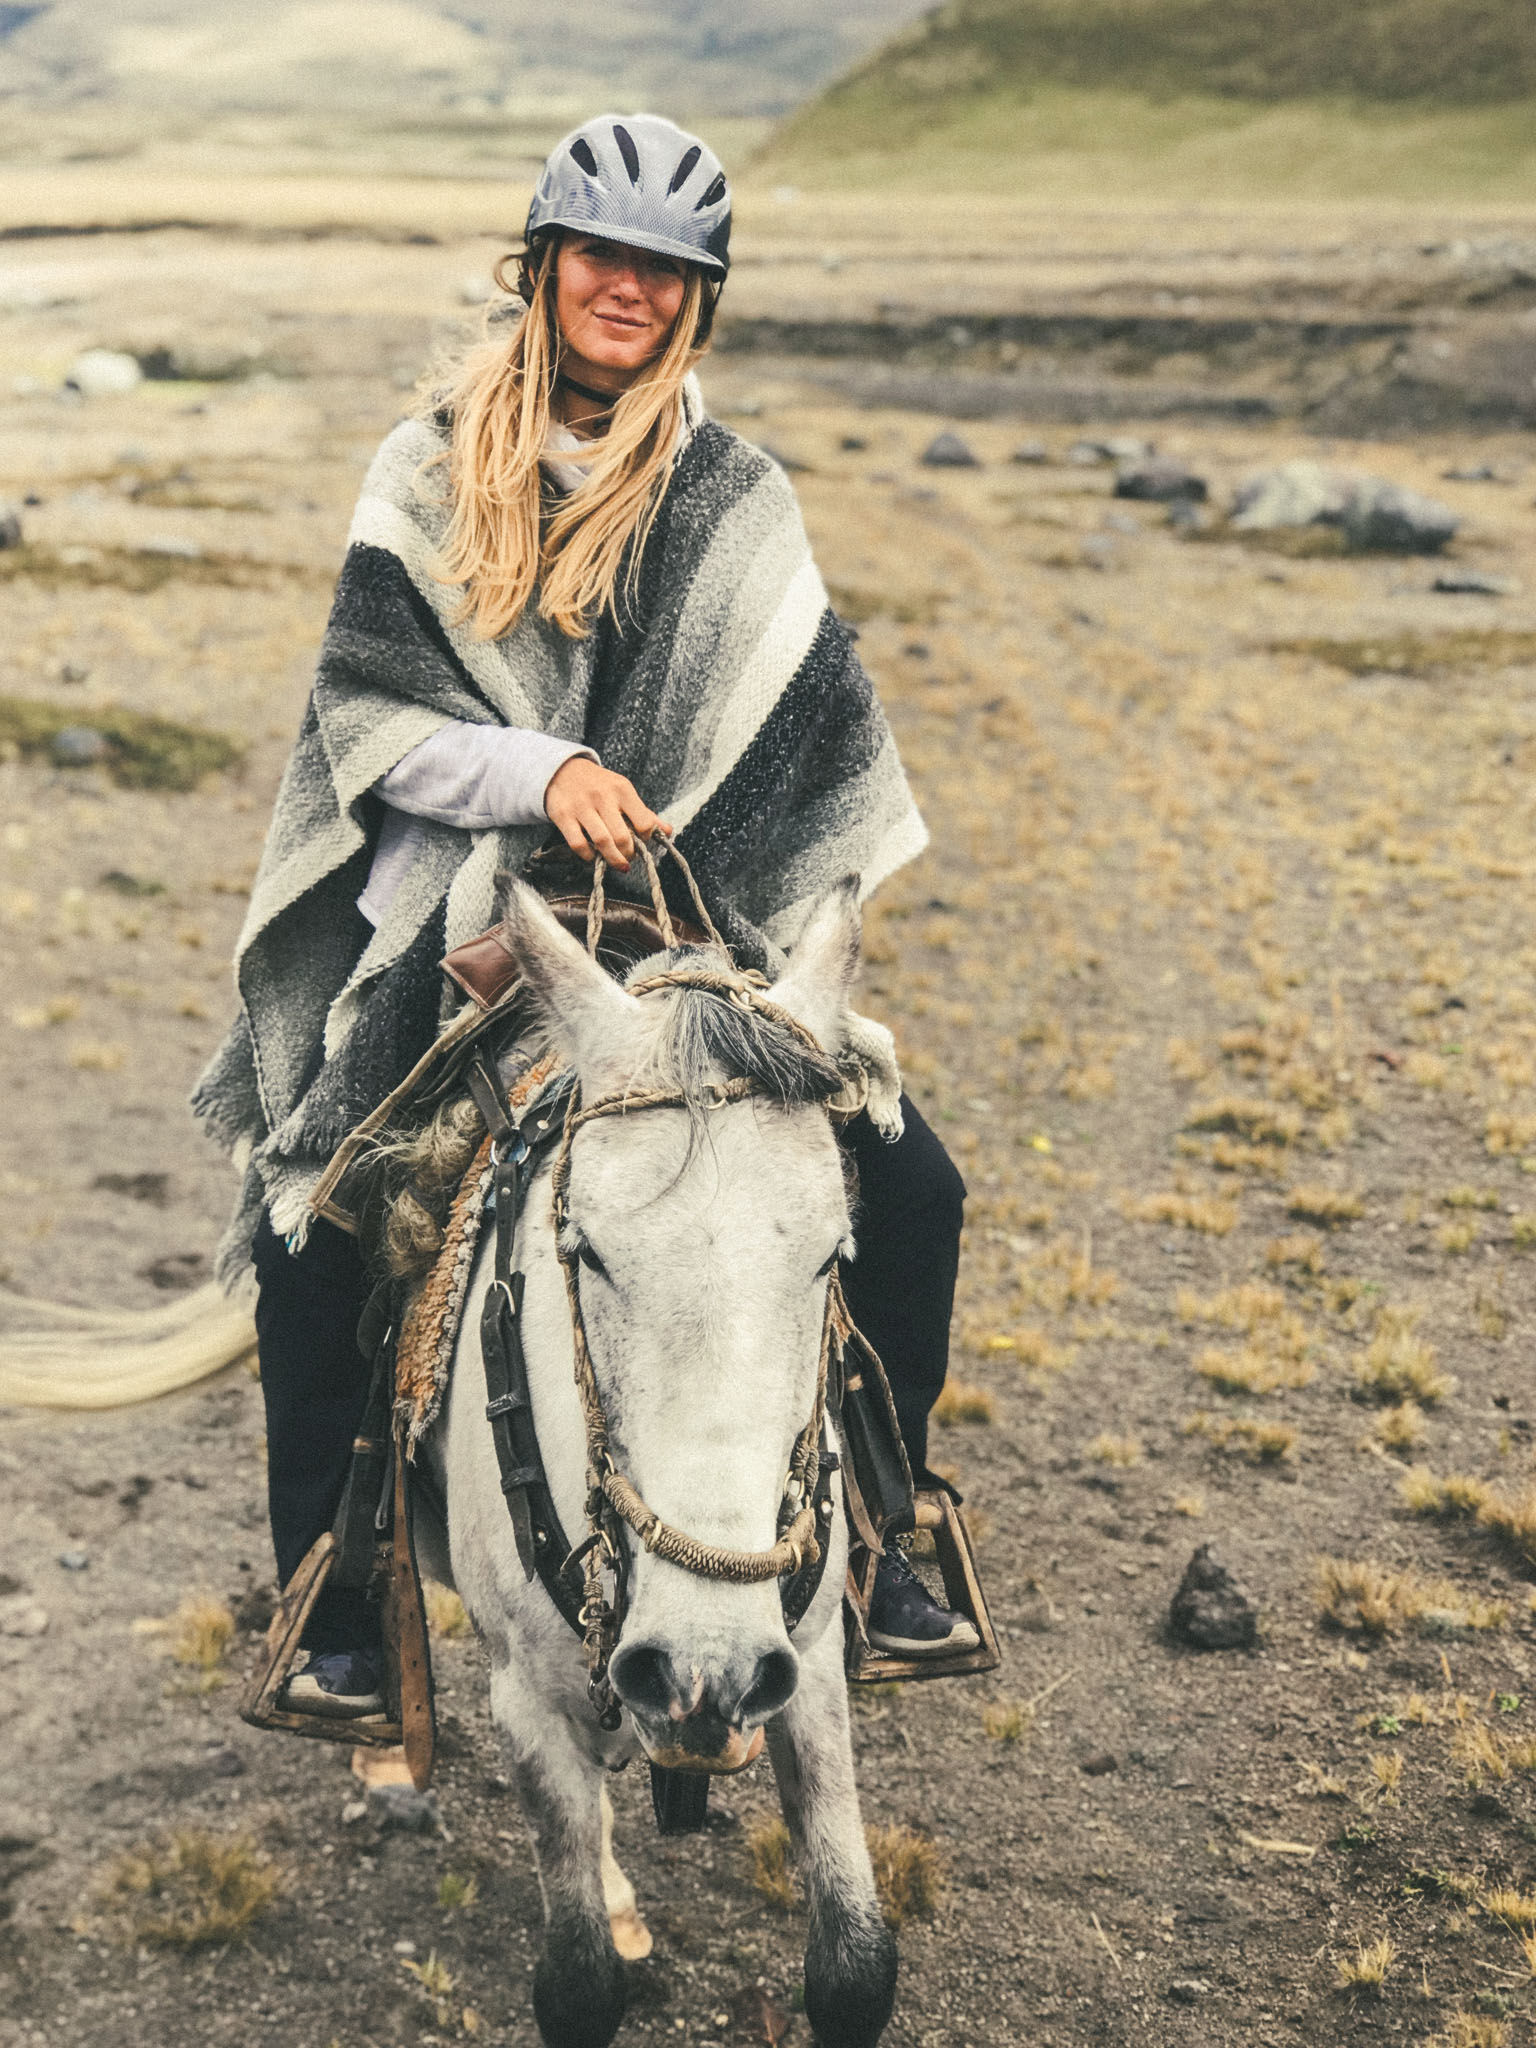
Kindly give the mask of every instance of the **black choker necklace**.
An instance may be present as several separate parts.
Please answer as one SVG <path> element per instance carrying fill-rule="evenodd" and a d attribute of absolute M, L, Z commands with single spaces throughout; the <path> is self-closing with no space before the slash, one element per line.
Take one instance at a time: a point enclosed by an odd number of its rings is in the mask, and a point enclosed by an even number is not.
<path fill-rule="evenodd" d="M 562 371 L 557 373 L 556 381 L 561 387 L 595 403 L 606 410 L 611 410 L 618 402 L 622 395 L 600 391 L 580 383 Z"/>

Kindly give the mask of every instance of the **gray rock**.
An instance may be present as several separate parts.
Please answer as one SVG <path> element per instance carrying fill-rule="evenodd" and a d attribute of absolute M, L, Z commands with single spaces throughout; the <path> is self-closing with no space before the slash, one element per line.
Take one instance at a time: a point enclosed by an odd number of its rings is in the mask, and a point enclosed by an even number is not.
<path fill-rule="evenodd" d="M 1297 459 L 1250 478 L 1240 486 L 1233 501 L 1231 524 L 1237 530 L 1263 531 L 1342 521 L 1351 497 L 1350 481 L 1314 462 Z"/>
<path fill-rule="evenodd" d="M 1208 507 L 1194 500 L 1180 497 L 1172 501 L 1168 510 L 1168 524 L 1179 531 L 1202 531 L 1208 529 L 1212 523 L 1212 516 Z"/>
<path fill-rule="evenodd" d="M 132 354 L 100 348 L 86 350 L 72 361 L 65 380 L 66 386 L 87 398 L 124 395 L 134 390 L 142 380 L 143 374 L 138 361 Z"/>
<path fill-rule="evenodd" d="M 104 735 L 95 728 L 82 725 L 61 728 L 54 736 L 51 745 L 51 755 L 58 765 L 71 767 L 91 765 L 103 759 L 109 751 L 109 744 Z"/>
<path fill-rule="evenodd" d="M 1168 1986 L 1168 1997 L 1176 2003 L 1192 2005 L 1211 1991 L 1209 1980 L 1195 1977 L 1173 1979 Z"/>
<path fill-rule="evenodd" d="M 1031 440 L 1020 444 L 1011 454 L 1010 460 L 1015 463 L 1027 465 L 1048 465 L 1051 458 L 1046 444 L 1039 440 Z"/>
<path fill-rule="evenodd" d="M 1463 594 L 1502 597 L 1517 594 L 1518 586 L 1509 579 L 1469 570 L 1441 571 L 1430 586 L 1433 592 L 1441 594 Z"/>
<path fill-rule="evenodd" d="M 1192 1556 L 1170 1606 L 1169 1619 L 1172 1634 L 1187 1645 L 1204 1650 L 1252 1647 L 1257 1637 L 1257 1608 L 1251 1597 L 1219 1559 L 1213 1543 L 1200 1544 Z"/>
<path fill-rule="evenodd" d="M 950 429 L 935 436 L 919 458 L 925 466 L 950 467 L 981 467 L 979 460 L 962 437 Z"/>
<path fill-rule="evenodd" d="M 187 539 L 169 536 L 148 539 L 141 546 L 141 553 L 153 556 L 192 560 L 203 560 L 204 550 L 197 543 Z"/>
<path fill-rule="evenodd" d="M 20 547 L 24 541 L 20 510 L 12 504 L 0 502 L 0 550 Z"/>
<path fill-rule="evenodd" d="M 428 1834 L 437 1832 L 441 1824 L 437 1801 L 433 1794 L 419 1792 L 411 1785 L 385 1784 L 369 1787 L 367 1794 L 367 1813 L 381 1831 Z"/>
<path fill-rule="evenodd" d="M 69 1572 L 80 1572 L 86 1570 L 90 1562 L 88 1553 L 82 1549 L 71 1549 L 60 1553 L 57 1560 L 60 1566 Z"/>
<path fill-rule="evenodd" d="M 1153 444 L 1141 438 L 1128 436 L 1082 437 L 1068 449 L 1066 461 L 1079 467 L 1110 463 L 1132 463 L 1147 460 L 1154 454 Z"/>
<path fill-rule="evenodd" d="M 1123 464 L 1116 475 L 1115 496 L 1127 500 L 1164 503 L 1205 501 L 1209 493 L 1206 479 L 1181 464 L 1166 457 Z"/>
<path fill-rule="evenodd" d="M 1455 537 L 1461 523 L 1459 516 L 1438 501 L 1395 484 L 1367 478 L 1358 480 L 1345 512 L 1343 523 L 1352 548 L 1400 553 L 1438 553 Z"/>
<path fill-rule="evenodd" d="M 1467 466 L 1454 466 L 1441 473 L 1444 480 L 1463 482 L 1495 482 L 1502 481 L 1500 473 L 1487 463 Z"/>
<path fill-rule="evenodd" d="M 1459 516 L 1437 501 L 1377 477 L 1344 475 L 1309 460 L 1285 463 L 1246 480 L 1235 496 L 1230 524 L 1238 531 L 1266 531 L 1328 525 L 1342 529 L 1351 549 L 1404 553 L 1435 553 L 1444 547 L 1459 529 Z"/>

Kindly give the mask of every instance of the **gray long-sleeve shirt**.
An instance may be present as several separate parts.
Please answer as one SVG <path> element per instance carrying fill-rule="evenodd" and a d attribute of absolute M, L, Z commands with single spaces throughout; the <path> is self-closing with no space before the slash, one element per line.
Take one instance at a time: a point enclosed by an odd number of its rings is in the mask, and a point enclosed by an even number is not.
<path fill-rule="evenodd" d="M 410 865 L 421 836 L 420 819 L 428 819 L 473 831 L 540 822 L 546 817 L 545 798 L 550 781 L 567 760 L 578 755 L 597 760 L 592 748 L 533 730 L 453 721 L 412 750 L 374 786 L 387 808 L 359 909 L 376 926 L 381 920 Z"/>

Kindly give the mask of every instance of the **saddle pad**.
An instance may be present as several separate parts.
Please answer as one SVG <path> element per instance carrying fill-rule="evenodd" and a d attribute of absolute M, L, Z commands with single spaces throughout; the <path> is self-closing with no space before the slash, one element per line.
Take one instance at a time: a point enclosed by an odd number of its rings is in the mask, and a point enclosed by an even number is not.
<path fill-rule="evenodd" d="M 439 1417 L 485 1215 L 492 1176 L 490 1135 L 485 1137 L 471 1160 L 449 1211 L 442 1248 L 429 1274 L 410 1297 L 402 1321 L 395 1368 L 396 1416 L 405 1422 L 409 1454 Z M 552 1053 L 528 1069 L 509 1090 L 508 1099 L 515 1115 L 527 1109 L 561 1070 Z"/>

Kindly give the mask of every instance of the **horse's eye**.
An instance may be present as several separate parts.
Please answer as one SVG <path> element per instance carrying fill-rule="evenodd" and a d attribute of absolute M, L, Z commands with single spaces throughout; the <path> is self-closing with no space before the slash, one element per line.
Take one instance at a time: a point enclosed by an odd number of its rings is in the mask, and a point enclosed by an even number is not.
<path fill-rule="evenodd" d="M 840 1256 L 841 1246 L 835 1248 L 818 1269 L 815 1277 L 819 1280 L 828 1276 L 836 1265 Z"/>
<path fill-rule="evenodd" d="M 599 1277 L 608 1278 L 607 1270 L 602 1261 L 588 1241 L 582 1240 L 578 1250 L 578 1259 L 582 1265 Z"/>

